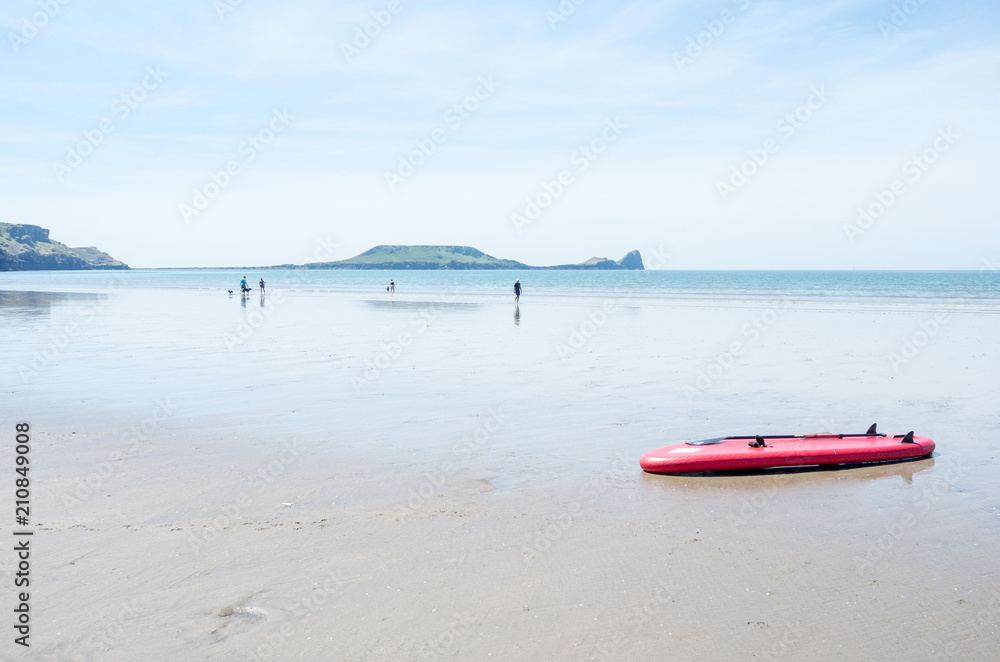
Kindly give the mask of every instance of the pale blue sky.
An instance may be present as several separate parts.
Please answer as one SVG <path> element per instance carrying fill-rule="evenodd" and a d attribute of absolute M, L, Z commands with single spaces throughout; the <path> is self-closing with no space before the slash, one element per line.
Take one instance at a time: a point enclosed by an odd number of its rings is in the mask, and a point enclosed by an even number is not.
<path fill-rule="evenodd" d="M 39 224 L 70 245 L 96 245 L 137 267 L 278 264 L 311 260 L 318 237 L 337 241 L 341 259 L 381 243 L 469 244 L 497 256 L 538 264 L 577 262 L 595 255 L 618 258 L 630 249 L 668 251 L 668 268 L 976 268 L 1000 251 L 1000 205 L 993 194 L 1000 140 L 996 111 L 1000 88 L 1000 7 L 989 1 L 649 2 L 585 2 L 556 24 L 560 2 L 461 3 L 448 1 L 328 3 L 311 0 L 180 0 L 154 8 L 131 3 L 72 0 L 8 0 L 1 11 L 0 220 Z M 437 129 L 435 150 L 393 190 L 385 176 Z M 345 57 L 343 45 L 390 6 L 398 10 L 368 45 Z M 511 220 L 529 211 L 526 199 L 547 203 L 545 186 L 563 171 L 572 179 L 530 224 Z M 594 140 L 603 153 L 591 160 L 573 153 Z M 256 146 L 244 140 L 270 127 L 274 141 Z M 880 210 L 881 217 L 858 224 L 858 207 Z M 448 109 L 478 92 L 463 117 Z M 751 175 L 732 181 L 732 169 L 742 165 Z M 915 165 L 907 160 L 924 153 L 935 162 Z M 200 210 L 198 192 L 218 195 Z M 681 61 L 691 39 L 704 45 Z M 781 120 L 798 111 L 796 126 Z M 220 175 L 230 161 L 236 175 Z"/>

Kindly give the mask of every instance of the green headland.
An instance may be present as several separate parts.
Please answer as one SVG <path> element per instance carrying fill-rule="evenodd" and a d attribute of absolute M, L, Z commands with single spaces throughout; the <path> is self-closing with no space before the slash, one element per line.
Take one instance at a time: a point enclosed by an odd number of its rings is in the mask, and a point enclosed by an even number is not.
<path fill-rule="evenodd" d="M 39 270 L 129 269 L 128 265 L 93 247 L 72 248 L 49 238 L 49 230 L 35 225 L 0 223 L 0 271 Z"/>
<path fill-rule="evenodd" d="M 380 270 L 401 269 L 431 270 L 436 269 L 568 269 L 644 270 L 639 251 L 632 251 L 618 261 L 595 257 L 581 263 L 551 266 L 531 266 L 512 260 L 497 258 L 472 247 L 462 246 L 416 245 L 380 245 L 347 260 L 299 265 L 280 265 L 280 268 L 329 269 L 376 269 Z"/>

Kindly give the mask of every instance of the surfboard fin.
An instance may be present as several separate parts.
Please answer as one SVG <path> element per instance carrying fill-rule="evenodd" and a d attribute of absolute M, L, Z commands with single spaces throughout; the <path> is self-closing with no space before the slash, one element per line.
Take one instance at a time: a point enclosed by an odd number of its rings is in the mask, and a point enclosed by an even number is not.
<path fill-rule="evenodd" d="M 914 432 L 910 431 L 903 438 L 901 443 L 911 443 L 915 444 L 914 437 Z"/>
<path fill-rule="evenodd" d="M 877 423 L 873 423 L 867 431 L 868 436 L 869 435 L 873 435 L 877 434 L 876 427 L 877 429 Z"/>

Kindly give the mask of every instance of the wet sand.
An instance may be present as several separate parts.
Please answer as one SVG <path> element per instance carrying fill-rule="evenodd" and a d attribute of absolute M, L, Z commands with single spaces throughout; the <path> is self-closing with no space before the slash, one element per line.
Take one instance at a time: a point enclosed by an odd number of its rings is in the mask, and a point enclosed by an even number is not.
<path fill-rule="evenodd" d="M 32 659 L 86 660 L 709 659 L 994 659 L 1000 643 L 1000 487 L 996 478 L 1000 357 L 996 314 L 957 307 L 643 302 L 523 299 L 517 318 L 509 300 L 375 298 L 273 293 L 265 303 L 205 293 L 125 291 L 105 302 L 80 295 L 5 296 L 0 307 L 12 360 L 3 367 L 3 430 L 24 419 L 33 425 L 34 526 Z M 875 420 L 884 432 L 917 431 L 938 441 L 936 456 L 916 462 L 845 469 L 680 476 L 644 475 L 637 464 L 642 452 L 667 443 L 728 433 L 862 431 Z M 13 559 L 2 556 L 6 586 Z"/>

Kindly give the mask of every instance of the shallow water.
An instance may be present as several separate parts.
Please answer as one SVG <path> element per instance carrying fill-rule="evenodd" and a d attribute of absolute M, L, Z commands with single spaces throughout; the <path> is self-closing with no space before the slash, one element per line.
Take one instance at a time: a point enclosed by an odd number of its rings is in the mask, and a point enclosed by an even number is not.
<path fill-rule="evenodd" d="M 38 650 L 63 656 L 108 649 L 112 659 L 161 659 L 209 654 L 240 660 L 292 625 L 284 650 L 301 660 L 417 658 L 445 631 L 456 643 L 434 653 L 440 658 L 650 659 L 666 649 L 680 659 L 753 659 L 786 639 L 818 659 L 921 659 L 950 645 L 970 659 L 996 649 L 1000 616 L 969 630 L 1000 584 L 993 559 L 1000 550 L 1000 487 L 997 482 L 1000 328 L 985 293 L 973 306 L 963 287 L 929 300 L 916 295 L 926 282 L 891 300 L 865 294 L 824 299 L 801 288 L 755 284 L 749 296 L 730 290 L 710 298 L 622 297 L 622 289 L 594 284 L 622 274 L 594 274 L 588 284 L 599 296 L 570 295 L 565 281 L 515 307 L 505 295 L 485 293 L 488 277 L 511 281 L 510 274 L 443 274 L 460 284 L 455 295 L 439 296 L 437 275 L 420 274 L 422 292 L 364 294 L 353 277 L 379 282 L 377 274 L 354 272 L 331 285 L 271 290 L 263 300 L 195 287 L 104 287 L 115 274 L 26 275 L 15 290 L 0 292 L 4 358 L 0 372 L 4 426 L 27 419 L 37 433 L 36 498 L 48 551 L 39 557 Z M 720 435 L 864 430 L 874 421 L 889 434 L 915 430 L 938 441 L 933 459 L 858 468 L 671 477 L 642 474 L 637 459 L 646 450 L 675 441 Z M 329 604 L 306 618 L 294 607 L 333 568 L 351 578 Z M 253 497 L 230 518 L 243 493 Z"/>
<path fill-rule="evenodd" d="M 229 289 L 239 290 L 240 277 L 245 276 L 257 294 L 257 281 L 263 276 L 269 289 L 371 295 L 384 294 L 390 279 L 395 280 L 397 295 L 404 295 L 502 298 L 511 295 L 515 278 L 522 280 L 526 300 L 535 297 L 610 298 L 630 297 L 655 300 L 687 300 L 756 301 L 782 299 L 801 301 L 875 303 L 936 303 L 1000 305 L 1000 271 L 835 271 L 547 271 L 476 270 L 466 271 L 292 270 L 288 269 L 186 269 L 168 270 L 140 269 L 121 272 L 0 272 L 0 290 L 85 291 L 173 289 L 224 292 Z"/>

